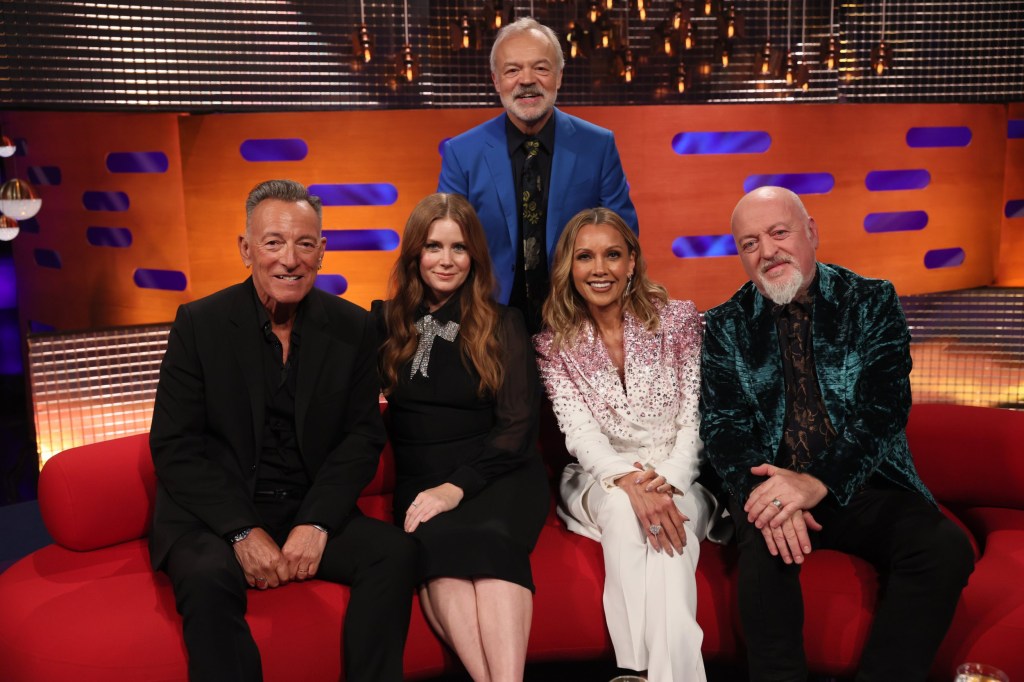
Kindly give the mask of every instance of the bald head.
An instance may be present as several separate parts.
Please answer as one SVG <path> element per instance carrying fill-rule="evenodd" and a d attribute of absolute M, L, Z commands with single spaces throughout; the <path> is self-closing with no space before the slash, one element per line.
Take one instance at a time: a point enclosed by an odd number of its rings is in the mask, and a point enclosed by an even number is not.
<path fill-rule="evenodd" d="M 791 211 L 805 223 L 809 220 L 809 215 L 802 201 L 798 195 L 787 188 L 776 186 L 762 186 L 751 191 L 741 198 L 734 209 L 731 220 L 731 226 L 734 233 L 736 228 L 737 216 L 749 206 L 755 206 L 763 202 L 774 203 L 780 205 L 787 205 Z"/>
<path fill-rule="evenodd" d="M 782 304 L 790 302 L 810 285 L 816 273 L 815 251 L 818 245 L 817 227 L 798 196 L 787 188 L 767 186 L 752 190 L 739 201 L 733 212 L 731 226 L 738 253 L 747 275 L 762 294 L 776 303 Z"/>

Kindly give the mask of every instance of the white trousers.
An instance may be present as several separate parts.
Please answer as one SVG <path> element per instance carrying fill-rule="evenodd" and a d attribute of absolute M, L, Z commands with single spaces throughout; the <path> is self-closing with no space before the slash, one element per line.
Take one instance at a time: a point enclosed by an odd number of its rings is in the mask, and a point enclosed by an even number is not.
<path fill-rule="evenodd" d="M 606 575 L 603 598 L 605 616 L 619 667 L 640 671 L 647 670 L 649 682 L 705 682 L 706 678 L 701 653 L 703 633 L 696 621 L 697 594 L 695 572 L 711 506 L 710 494 L 697 484 L 685 496 L 675 496 L 676 507 L 689 519 L 685 524 L 686 542 L 683 555 L 655 551 L 649 543 L 626 493 L 619 489 L 605 490 L 601 485 L 591 485 L 586 494 L 583 506 L 592 517 L 588 520 L 600 530 Z"/>

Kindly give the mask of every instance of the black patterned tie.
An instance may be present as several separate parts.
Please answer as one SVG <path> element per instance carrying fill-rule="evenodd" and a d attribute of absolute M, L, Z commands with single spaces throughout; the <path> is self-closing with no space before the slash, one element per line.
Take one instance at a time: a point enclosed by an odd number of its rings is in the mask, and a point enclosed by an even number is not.
<path fill-rule="evenodd" d="M 537 138 L 529 138 L 523 144 L 526 155 L 521 179 L 522 195 L 521 209 L 522 213 L 522 238 L 523 262 L 527 299 L 532 302 L 542 303 L 547 294 L 545 252 L 545 213 L 544 190 L 538 155 L 541 144 Z"/>

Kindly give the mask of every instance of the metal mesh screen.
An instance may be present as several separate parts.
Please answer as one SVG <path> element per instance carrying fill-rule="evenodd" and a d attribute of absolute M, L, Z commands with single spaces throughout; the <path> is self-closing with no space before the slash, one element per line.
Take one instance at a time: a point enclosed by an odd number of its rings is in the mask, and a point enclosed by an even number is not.
<path fill-rule="evenodd" d="M 487 60 L 497 14 L 503 22 L 531 13 L 566 37 L 573 25 L 581 56 L 569 61 L 559 101 L 566 105 L 788 101 L 1007 101 L 1024 99 L 1024 12 L 1019 1 L 934 1 L 711 0 L 711 14 L 704 14 L 705 0 L 642 0 L 646 18 L 640 19 L 639 0 L 576 0 L 410 0 L 406 2 L 313 0 L 185 0 L 157 5 L 117 1 L 98 3 L 75 0 L 3 0 L 0 47 L 0 106 L 24 108 L 217 111 L 496 106 Z M 871 52 L 883 38 L 892 54 L 891 66 L 880 76 L 871 71 Z M 785 81 L 787 46 L 796 66 L 807 65 L 807 91 Z M 399 75 L 407 24 L 416 73 L 411 83 Z M 366 64 L 353 38 L 363 21 L 372 40 L 372 60 Z M 756 66 L 768 39 L 774 73 L 760 75 Z M 838 49 L 836 69 L 825 68 L 827 38 L 834 35 Z M 690 21 L 693 46 L 685 49 L 685 21 Z M 734 38 L 726 38 L 731 10 L 735 10 Z M 462 47 L 460 30 L 465 17 L 469 47 Z M 632 63 L 632 81 L 624 82 L 625 61 Z M 606 34 L 610 48 L 597 48 Z M 672 29 L 677 13 L 682 28 Z M 591 22 L 591 4 L 599 10 Z"/>
<path fill-rule="evenodd" d="M 935 402 L 1024 409 L 1024 289 L 975 289 L 969 290 L 909 296 L 901 299 L 912 332 L 914 368 L 911 378 L 915 402 Z"/>
<path fill-rule="evenodd" d="M 151 421 L 160 363 L 163 357 L 170 324 L 111 328 L 81 332 L 63 332 L 32 335 L 28 337 L 29 378 L 40 461 L 40 466 L 53 454 L 72 447 L 148 431 Z"/>

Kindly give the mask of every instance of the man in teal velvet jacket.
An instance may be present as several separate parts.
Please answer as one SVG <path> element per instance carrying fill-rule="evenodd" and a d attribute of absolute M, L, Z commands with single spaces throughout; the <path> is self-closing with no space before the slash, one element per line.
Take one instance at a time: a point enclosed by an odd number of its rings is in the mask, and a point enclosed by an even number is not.
<path fill-rule="evenodd" d="M 892 283 L 863 277 L 841 267 L 817 263 L 818 228 L 797 195 L 780 187 L 762 187 L 743 197 L 733 213 L 732 232 L 746 273 L 751 279 L 730 300 L 707 312 L 702 361 L 702 434 L 708 459 L 725 483 L 740 545 L 739 600 L 751 680 L 803 680 L 808 676 L 802 641 L 803 608 L 798 567 L 813 548 L 829 548 L 860 556 L 874 564 L 883 579 L 873 627 L 861 659 L 857 680 L 924 680 L 973 566 L 973 553 L 965 536 L 938 508 L 915 470 L 904 431 L 911 404 L 909 331 Z"/>

